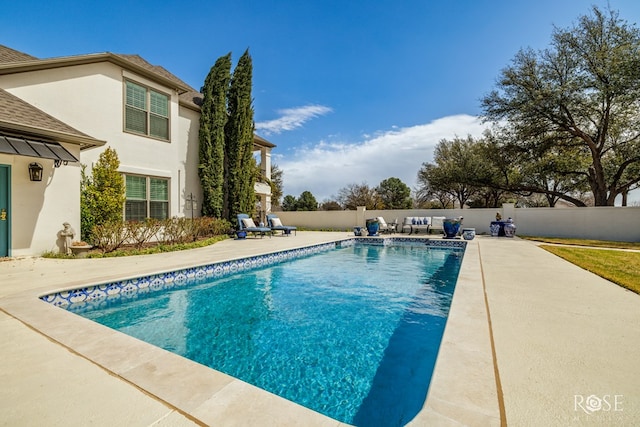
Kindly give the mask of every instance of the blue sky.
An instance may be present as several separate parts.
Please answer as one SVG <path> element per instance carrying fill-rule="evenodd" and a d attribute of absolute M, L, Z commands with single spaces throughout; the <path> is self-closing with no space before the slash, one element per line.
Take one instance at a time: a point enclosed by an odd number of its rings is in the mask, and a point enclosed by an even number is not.
<path fill-rule="evenodd" d="M 548 47 L 553 26 L 569 27 L 593 5 L 605 8 L 607 4 L 632 24 L 640 20 L 640 1 L 632 0 L 476 0 L 314 1 L 310 0 L 214 1 L 43 1 L 23 0 L 4 3 L 0 15 L 0 43 L 40 58 L 104 52 L 139 54 L 153 64 L 161 65 L 198 90 L 216 59 L 232 51 L 234 64 L 248 47 L 253 60 L 253 95 L 257 133 L 277 145 L 272 158 L 284 172 L 284 193 L 296 196 L 308 189 L 322 202 L 350 183 L 365 183 L 374 187 L 387 177 L 396 176 L 413 188 L 421 164 L 432 160 L 433 148 L 442 138 L 482 134 L 480 99 L 494 87 L 495 81 L 520 48 L 544 49 Z"/>

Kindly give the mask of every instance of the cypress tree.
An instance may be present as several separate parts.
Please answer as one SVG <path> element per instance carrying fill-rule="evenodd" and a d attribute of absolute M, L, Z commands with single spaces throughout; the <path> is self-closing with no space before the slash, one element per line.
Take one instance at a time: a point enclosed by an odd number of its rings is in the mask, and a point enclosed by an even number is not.
<path fill-rule="evenodd" d="M 234 223 L 237 213 L 247 213 L 251 216 L 255 210 L 255 193 L 254 189 L 255 179 L 252 169 L 253 142 L 254 124 L 253 118 L 254 114 L 251 95 L 252 85 L 252 60 L 247 49 L 238 62 L 231 78 L 228 95 L 228 120 L 225 128 L 226 132 L 225 148 L 226 158 L 225 180 L 227 185 L 227 200 L 225 212 L 227 219 Z"/>
<path fill-rule="evenodd" d="M 203 192 L 202 215 L 221 218 L 223 214 L 224 198 L 224 188 L 225 126 L 227 122 L 227 94 L 231 77 L 231 53 L 219 58 L 211 69 L 201 90 L 203 94 L 203 102 L 201 108 L 201 113 L 199 135 L 199 166 L 198 170 Z"/>

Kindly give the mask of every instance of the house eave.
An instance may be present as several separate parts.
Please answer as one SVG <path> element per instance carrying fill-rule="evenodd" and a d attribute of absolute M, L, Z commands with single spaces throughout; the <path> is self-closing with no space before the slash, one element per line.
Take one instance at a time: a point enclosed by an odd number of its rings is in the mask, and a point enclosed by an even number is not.
<path fill-rule="evenodd" d="M 201 109 L 198 105 L 184 101 L 180 100 L 179 103 L 180 106 L 191 110 L 196 112 L 201 113 Z"/>
<path fill-rule="evenodd" d="M 6 75 L 57 68 L 90 64 L 104 62 L 109 62 L 127 69 L 165 86 L 173 89 L 180 94 L 191 91 L 190 87 L 179 84 L 172 80 L 151 71 L 144 67 L 110 52 L 101 53 L 64 57 L 15 62 L 10 63 L 0 64 L 0 75 Z"/>
<path fill-rule="evenodd" d="M 274 148 L 277 146 L 256 134 L 254 134 L 254 145 L 258 146 L 259 147 Z"/>

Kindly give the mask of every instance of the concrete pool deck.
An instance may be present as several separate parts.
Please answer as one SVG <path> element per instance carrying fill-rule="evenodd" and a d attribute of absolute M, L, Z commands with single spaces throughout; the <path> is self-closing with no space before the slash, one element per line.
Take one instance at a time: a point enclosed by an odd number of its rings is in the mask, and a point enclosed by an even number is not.
<path fill-rule="evenodd" d="M 469 242 L 425 407 L 410 425 L 546 425 L 640 425 L 640 365 L 637 361 L 640 344 L 640 296 L 587 272 L 523 240 L 480 236 Z M 35 258 L 13 259 L 0 262 L 0 330 L 4 339 L 0 351 L 0 425 L 190 426 L 195 425 L 302 425 L 337 426 L 341 423 L 232 378 L 37 300 L 38 296 L 51 291 L 174 269 L 352 237 L 347 233 L 300 232 L 297 236 L 225 241 L 207 248 L 147 256 L 82 260 L 62 260 Z"/>

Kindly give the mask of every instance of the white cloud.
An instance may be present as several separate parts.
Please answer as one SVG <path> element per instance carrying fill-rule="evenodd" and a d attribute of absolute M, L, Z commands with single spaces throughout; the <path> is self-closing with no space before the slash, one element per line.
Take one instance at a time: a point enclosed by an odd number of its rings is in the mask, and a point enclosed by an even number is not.
<path fill-rule="evenodd" d="M 333 111 L 331 108 L 320 105 L 305 105 L 307 106 L 296 107 L 287 109 L 277 110 L 281 117 L 277 119 L 255 123 L 255 127 L 256 131 L 263 131 L 265 135 L 278 134 L 284 131 L 289 131 L 300 127 L 306 122 L 316 117 L 328 114 Z"/>
<path fill-rule="evenodd" d="M 283 190 L 285 195 L 291 194 L 297 197 L 304 191 L 310 191 L 319 202 L 337 194 L 339 190 L 349 184 L 366 182 L 370 186 L 376 186 L 383 180 L 390 177 L 396 177 L 412 188 L 416 185 L 416 177 L 422 163 L 432 161 L 434 148 L 440 140 L 467 136 L 480 137 L 487 126 L 482 124 L 478 117 L 467 115 L 456 115 L 435 120 L 427 124 L 384 131 L 373 136 L 366 137 L 363 141 L 347 144 L 320 142 L 312 147 L 299 148 L 291 155 L 278 156 L 275 152 L 275 162 L 283 172 Z"/>

